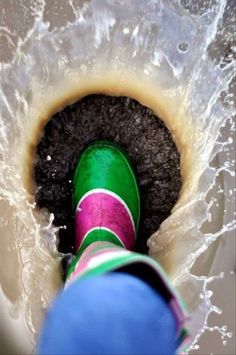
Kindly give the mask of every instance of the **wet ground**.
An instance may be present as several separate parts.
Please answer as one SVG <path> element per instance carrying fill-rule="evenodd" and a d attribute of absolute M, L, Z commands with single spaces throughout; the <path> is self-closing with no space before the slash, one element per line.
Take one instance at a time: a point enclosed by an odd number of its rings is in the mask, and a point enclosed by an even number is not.
<path fill-rule="evenodd" d="M 116 97 L 101 95 L 92 95 L 86 97 L 53 116 L 46 125 L 44 133 L 38 145 L 35 163 L 35 179 L 38 186 L 36 194 L 36 202 L 40 208 L 47 208 L 54 216 L 54 224 L 62 227 L 59 232 L 59 250 L 65 253 L 74 251 L 73 237 L 74 233 L 73 229 L 74 221 L 71 200 L 72 186 L 71 181 L 73 177 L 74 167 L 80 153 L 88 144 L 96 139 L 107 139 L 117 143 L 126 151 L 133 165 L 137 175 L 141 191 L 142 213 L 137 246 L 137 250 L 143 253 L 147 253 L 146 241 L 150 235 L 158 229 L 163 220 L 169 216 L 172 208 L 177 200 L 181 185 L 180 166 L 180 157 L 178 152 L 169 132 L 162 121 L 155 116 L 153 112 L 136 101 L 126 97 Z"/>

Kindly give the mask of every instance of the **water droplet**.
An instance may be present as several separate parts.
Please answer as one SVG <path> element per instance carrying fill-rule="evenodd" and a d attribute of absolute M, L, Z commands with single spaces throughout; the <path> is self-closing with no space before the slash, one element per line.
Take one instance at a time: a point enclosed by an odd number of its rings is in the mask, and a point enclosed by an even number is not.
<path fill-rule="evenodd" d="M 130 31 L 128 27 L 125 27 L 123 30 L 124 35 L 125 34 L 129 34 Z"/>
<path fill-rule="evenodd" d="M 211 298 L 213 294 L 214 293 L 210 290 L 207 290 L 206 292 L 206 296 L 207 298 Z"/>
<path fill-rule="evenodd" d="M 52 159 L 50 155 L 47 155 L 46 159 L 48 160 L 46 161 L 50 161 Z"/>
<path fill-rule="evenodd" d="M 177 48 L 179 52 L 184 53 L 186 53 L 188 51 L 189 47 L 188 43 L 184 42 L 180 43 L 179 43 Z"/>
<path fill-rule="evenodd" d="M 227 341 L 225 339 L 223 342 L 223 345 L 227 345 Z"/>

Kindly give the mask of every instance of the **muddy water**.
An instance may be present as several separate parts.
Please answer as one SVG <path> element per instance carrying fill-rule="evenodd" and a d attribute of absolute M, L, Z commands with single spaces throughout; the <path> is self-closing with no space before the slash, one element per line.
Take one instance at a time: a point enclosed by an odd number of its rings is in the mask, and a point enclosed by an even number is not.
<path fill-rule="evenodd" d="M 3 22 L 2 34 L 7 55 L 7 63 L 1 65 L 0 128 L 0 208 L 1 212 L 0 233 L 1 265 L 0 282 L 1 326 L 5 339 L 11 338 L 17 349 L 25 353 L 32 351 L 43 314 L 61 285 L 59 266 L 60 255 L 57 251 L 57 228 L 53 224 L 53 216 L 46 211 L 39 211 L 35 208 L 33 170 L 35 151 L 45 124 L 52 115 L 80 98 L 93 93 L 128 96 L 151 108 L 165 123 L 172 135 L 181 157 L 181 172 L 183 183 L 179 198 L 169 218 L 163 222 L 159 230 L 151 236 L 148 242 L 149 253 L 163 265 L 189 306 L 190 316 L 189 328 L 194 338 L 207 329 L 206 316 L 209 312 L 217 314 L 219 309 L 212 306 L 209 288 L 212 280 L 220 280 L 221 274 L 215 275 L 207 260 L 205 270 L 210 270 L 214 275 L 191 273 L 191 269 L 198 257 L 206 252 L 209 246 L 224 234 L 230 233 L 235 225 L 232 208 L 233 201 L 233 123 L 234 101 L 233 60 L 235 49 L 231 36 L 233 11 L 231 2 L 210 2 L 206 5 L 200 2 L 195 6 L 190 2 L 130 1 L 128 9 L 121 0 L 91 1 L 80 2 L 69 1 L 67 11 L 49 2 L 34 2 L 26 9 L 23 1 L 19 3 L 19 12 L 28 16 L 28 23 L 11 19 L 9 8 L 2 12 Z M 217 325 L 223 338 L 229 339 L 231 333 Z M 47 24 L 50 5 L 52 22 Z M 215 255 L 216 246 L 210 251 Z M 216 215 L 224 217 L 215 220 Z"/>
<path fill-rule="evenodd" d="M 149 109 L 141 105 L 136 101 L 126 97 L 98 95 L 90 95 L 54 115 L 45 126 L 44 132 L 37 149 L 34 170 L 37 185 L 36 194 L 36 200 L 37 206 L 47 208 L 54 216 L 54 224 L 61 227 L 59 231 L 59 241 L 58 250 L 64 253 L 73 251 L 74 241 L 74 213 L 72 209 L 72 182 L 75 165 L 81 153 L 90 142 L 99 139 L 107 139 L 114 142 L 123 148 L 127 153 L 135 171 L 140 188 L 142 209 L 140 226 L 136 244 L 136 251 L 147 253 L 147 239 L 158 229 L 160 225 L 170 214 L 171 210 L 176 203 L 181 185 L 181 180 L 179 162 L 179 155 L 169 132 L 162 121 Z"/>
<path fill-rule="evenodd" d="M 44 125 L 54 113 L 60 111 L 69 104 L 76 102 L 83 97 L 95 93 L 120 96 L 127 96 L 136 100 L 152 110 L 155 114 L 163 120 L 170 131 L 180 154 L 180 167 L 182 178 L 182 185 L 178 201 L 174 209 L 181 209 L 181 207 L 188 203 L 192 195 L 197 192 L 197 187 L 199 176 L 199 170 L 203 169 L 205 162 L 197 159 L 198 151 L 194 149 L 194 145 L 188 145 L 189 137 L 194 136 L 194 126 L 188 124 L 188 118 L 184 117 L 184 113 L 177 114 L 179 102 L 175 102 L 172 98 L 171 108 L 169 104 L 169 96 L 165 97 L 157 88 L 152 86 L 145 77 L 140 80 L 131 75 L 132 68 L 122 73 L 117 74 L 112 72 L 108 73 L 107 71 L 101 74 L 96 74 L 95 78 L 86 74 L 84 81 L 80 73 L 77 82 L 75 76 L 73 79 L 72 88 L 57 88 L 58 93 L 54 93 L 49 97 L 50 101 L 62 94 L 65 90 L 65 97 L 60 97 L 60 101 L 51 102 L 47 111 L 39 116 L 35 125 L 28 129 L 29 140 L 25 150 L 23 160 L 26 162 L 23 170 L 23 176 L 24 186 L 30 194 L 34 195 L 37 188 L 34 181 L 34 173 L 33 169 L 35 156 L 35 150 L 42 134 Z M 173 256 L 169 257 L 160 252 L 159 259 L 169 274 L 174 276 L 180 273 L 175 266 L 179 261 L 173 262 Z M 161 250 L 167 243 L 168 245 L 174 236 L 170 235 L 164 238 L 162 246 L 162 240 L 158 240 L 158 249 Z M 181 254 L 179 255 L 175 252 L 175 258 L 182 258 L 189 246 L 187 242 L 186 245 L 181 245 Z M 176 228 L 178 223 L 181 232 L 181 218 L 177 217 L 169 227 Z M 37 104 L 42 105 L 41 101 Z M 198 223 L 197 219 L 194 223 Z M 119 78 L 122 77 L 122 82 Z"/>

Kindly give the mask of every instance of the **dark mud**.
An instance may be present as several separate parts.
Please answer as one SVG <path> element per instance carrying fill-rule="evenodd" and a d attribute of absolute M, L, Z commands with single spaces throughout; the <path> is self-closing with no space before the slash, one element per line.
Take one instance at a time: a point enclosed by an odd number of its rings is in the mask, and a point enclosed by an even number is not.
<path fill-rule="evenodd" d="M 136 101 L 126 97 L 116 97 L 101 95 L 92 95 L 86 97 L 53 116 L 45 126 L 44 134 L 37 147 L 34 171 L 36 183 L 38 187 L 36 194 L 36 201 L 39 208 L 47 208 L 55 216 L 54 224 L 58 226 L 65 226 L 59 230 L 59 242 L 58 249 L 63 253 L 74 252 L 73 241 L 73 226 L 74 222 L 71 204 L 71 182 L 75 164 L 82 150 L 91 142 L 96 139 L 106 139 L 116 142 L 126 151 L 133 165 L 137 175 L 140 187 L 142 204 L 142 215 L 137 246 L 138 251 L 147 253 L 146 241 L 150 235 L 158 229 L 162 221 L 169 216 L 172 208 L 176 202 L 181 187 L 180 164 L 180 157 L 178 152 L 169 132 L 162 121 L 155 116 L 153 112 Z"/>

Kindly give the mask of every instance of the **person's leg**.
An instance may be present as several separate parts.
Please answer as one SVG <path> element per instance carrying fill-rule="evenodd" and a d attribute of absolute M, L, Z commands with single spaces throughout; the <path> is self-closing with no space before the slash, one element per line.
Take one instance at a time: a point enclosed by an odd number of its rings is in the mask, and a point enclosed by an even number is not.
<path fill-rule="evenodd" d="M 181 326 L 184 319 L 184 315 L 176 294 L 161 267 L 152 258 L 129 251 L 134 248 L 138 228 L 140 212 L 140 199 L 136 179 L 127 157 L 123 151 L 112 143 L 100 141 L 92 144 L 85 150 L 77 164 L 74 180 L 73 204 L 75 209 L 76 231 L 76 247 L 78 251 L 68 271 L 66 281 L 66 290 L 59 296 L 46 319 L 46 324 L 43 329 L 38 353 L 76 353 L 125 354 L 173 354 L 182 336 Z"/>
<path fill-rule="evenodd" d="M 170 355 L 175 353 L 177 347 L 176 340 L 176 320 L 166 301 L 154 290 L 144 282 L 136 277 L 124 273 L 112 272 L 100 276 L 87 278 L 75 281 L 63 292 L 59 296 L 51 309 L 48 313 L 38 347 L 38 354 L 57 354 L 124 355 L 158 355 Z"/>

